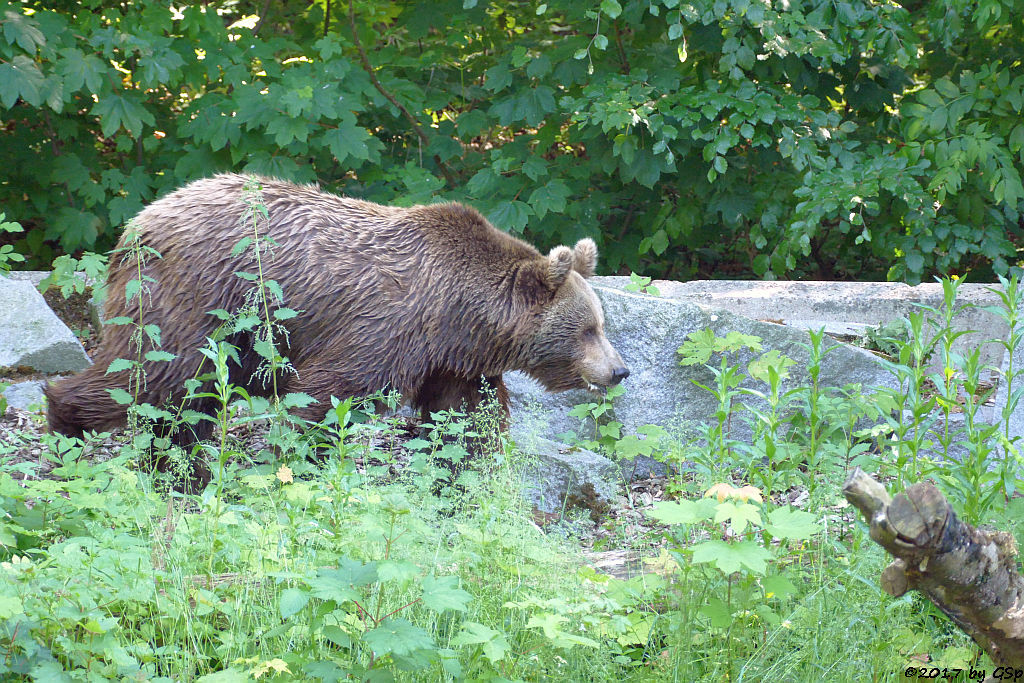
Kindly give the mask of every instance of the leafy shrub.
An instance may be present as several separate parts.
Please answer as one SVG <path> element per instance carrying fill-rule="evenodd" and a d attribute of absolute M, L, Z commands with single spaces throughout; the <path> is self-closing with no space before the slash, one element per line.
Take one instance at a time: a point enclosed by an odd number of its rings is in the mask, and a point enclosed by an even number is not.
<path fill-rule="evenodd" d="M 1019 260 L 1023 123 L 1019 120 L 1024 81 L 1007 47 L 1021 41 L 1015 12 L 992 0 L 973 5 L 937 0 L 911 6 L 813 0 L 797 12 L 744 1 L 680 3 L 676 0 L 520 3 L 422 0 L 399 4 L 377 0 L 278 6 L 248 0 L 227 5 L 148 3 L 138 6 L 99 1 L 0 4 L 0 159 L 8 173 L 0 190 L 0 206 L 28 229 L 18 247 L 36 267 L 46 267 L 55 251 L 109 250 L 121 225 L 146 202 L 195 177 L 230 169 L 323 183 L 330 188 L 385 203 L 467 198 L 499 225 L 546 247 L 598 231 L 607 268 L 681 279 L 697 275 L 853 277 L 919 280 L 928 273 L 968 270 L 1004 273 Z"/>

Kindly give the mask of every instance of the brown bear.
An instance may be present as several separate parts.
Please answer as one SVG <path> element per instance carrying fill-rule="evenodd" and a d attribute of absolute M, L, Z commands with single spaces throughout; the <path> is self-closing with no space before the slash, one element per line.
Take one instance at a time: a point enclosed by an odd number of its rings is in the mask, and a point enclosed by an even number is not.
<path fill-rule="evenodd" d="M 232 256 L 232 247 L 253 234 L 253 196 L 266 208 L 255 224 L 270 246 L 262 255 L 263 277 L 281 284 L 287 306 L 299 314 L 287 321 L 286 354 L 294 371 L 278 375 L 278 393 L 305 392 L 318 401 L 296 413 L 307 420 L 322 420 L 332 397 L 362 396 L 390 387 L 427 417 L 432 410 L 478 406 L 484 381 L 494 388 L 507 416 L 508 407 L 502 372 L 521 369 L 552 391 L 611 386 L 630 374 L 605 337 L 601 304 L 585 279 L 594 273 L 597 251 L 593 240 L 582 239 L 572 248 L 558 246 L 545 257 L 530 245 L 495 228 L 476 211 L 457 202 L 396 208 L 321 192 L 317 187 L 226 173 L 194 182 L 145 207 L 132 223 L 140 243 L 160 254 L 141 264 L 144 291 L 126 301 L 126 284 L 139 278 L 139 261 L 115 252 L 110 262 L 105 318 L 125 317 L 160 327 L 163 350 L 175 355 L 169 362 L 147 362 L 138 401 L 155 405 L 182 400 L 185 381 L 195 376 L 203 358 L 198 351 L 221 322 L 210 311 L 243 309 L 254 285 L 236 274 L 257 272 L 253 247 Z M 123 425 L 127 409 L 112 399 L 107 389 L 128 389 L 128 371 L 106 372 L 112 360 L 136 358 L 131 325 L 106 326 L 91 368 L 46 388 L 50 430 L 71 436 Z M 256 373 L 263 358 L 254 351 L 251 333 L 229 339 L 239 350 L 240 365 L 231 367 L 231 381 L 253 394 L 266 395 L 272 386 Z M 182 445 L 208 438 L 212 424 L 205 420 L 173 437 Z M 210 399 L 194 400 L 188 408 L 210 413 Z"/>

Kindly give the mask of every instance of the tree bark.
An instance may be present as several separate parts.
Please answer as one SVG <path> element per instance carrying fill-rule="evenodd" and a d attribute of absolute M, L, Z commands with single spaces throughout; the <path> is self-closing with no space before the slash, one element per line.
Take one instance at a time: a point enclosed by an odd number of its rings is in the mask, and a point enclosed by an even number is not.
<path fill-rule="evenodd" d="M 844 484 L 843 494 L 864 516 L 869 525 L 871 537 L 896 559 L 881 574 L 882 589 L 896 598 L 912 588 L 924 594 L 987 653 L 996 665 L 1024 669 L 1024 578 L 1017 570 L 1015 541 L 1010 533 L 976 529 L 958 519 L 947 501 L 931 482 L 917 483 L 891 498 L 883 486 L 857 467 Z"/>

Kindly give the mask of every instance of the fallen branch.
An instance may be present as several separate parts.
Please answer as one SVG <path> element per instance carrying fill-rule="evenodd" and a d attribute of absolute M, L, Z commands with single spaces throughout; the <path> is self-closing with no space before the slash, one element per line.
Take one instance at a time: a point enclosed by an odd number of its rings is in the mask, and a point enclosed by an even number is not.
<path fill-rule="evenodd" d="M 1017 547 L 1009 533 L 976 529 L 958 519 L 947 501 L 931 482 L 915 483 L 903 493 L 890 497 L 883 486 L 856 467 L 844 484 L 843 494 L 864 516 L 870 526 L 870 536 L 896 559 L 882 572 L 881 585 L 887 593 L 897 597 L 912 589 L 922 593 L 987 652 L 996 665 L 1024 669 L 1024 577 L 1016 570 Z"/>

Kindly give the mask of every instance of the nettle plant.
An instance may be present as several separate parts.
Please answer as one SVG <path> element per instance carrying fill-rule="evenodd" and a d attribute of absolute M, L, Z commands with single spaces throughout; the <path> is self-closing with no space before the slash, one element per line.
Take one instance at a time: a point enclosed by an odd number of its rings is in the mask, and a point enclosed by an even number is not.
<path fill-rule="evenodd" d="M 1024 396 L 1024 387 L 1019 383 L 1024 371 L 1013 362 L 1024 338 L 1024 295 L 1017 277 L 999 278 L 1001 286 L 986 288 L 998 297 L 999 304 L 982 308 L 1006 324 L 1006 337 L 983 340 L 965 349 L 954 343 L 972 330 L 958 329 L 953 320 L 972 304 L 959 304 L 956 297 L 963 280 L 942 279 L 943 300 L 939 307 L 921 306 L 905 320 L 906 335 L 886 340 L 895 351 L 895 359 L 882 361 L 893 375 L 897 386 L 883 392 L 894 409 L 882 413 L 883 428 L 874 432 L 879 442 L 870 466 L 896 477 L 900 487 L 924 478 L 933 479 L 956 506 L 966 521 L 976 525 L 1004 508 L 1022 486 L 1021 439 L 1010 435 L 1010 421 Z M 1005 401 L 993 420 L 982 420 L 981 408 L 996 390 L 989 380 L 994 374 L 1000 386 L 1008 387 Z M 985 347 L 996 347 L 1007 360 L 1000 367 L 984 365 L 981 357 Z"/>
<path fill-rule="evenodd" d="M 692 463 L 708 481 L 714 481 L 723 469 L 737 469 L 744 480 L 758 482 L 767 492 L 802 484 L 813 494 L 823 482 L 821 474 L 836 473 L 870 447 L 856 436 L 859 420 L 874 417 L 889 404 L 865 396 L 859 386 L 827 387 L 821 384 L 822 362 L 838 344 L 828 345 L 823 331 L 809 333 L 808 343 L 802 345 L 806 354 L 805 381 L 798 381 L 791 372 L 797 362 L 774 349 L 763 353 L 760 338 L 733 331 L 719 338 L 710 328 L 690 334 L 678 350 L 681 366 L 704 366 L 711 381 L 690 380 L 717 399 L 710 421 L 701 427 L 699 437 L 669 451 L 669 460 L 676 463 Z M 749 428 L 749 439 L 736 439 L 737 420 L 743 420 Z M 742 355 L 750 359 L 743 365 L 739 359 Z M 710 362 L 714 356 L 720 356 L 716 365 Z"/>

